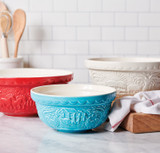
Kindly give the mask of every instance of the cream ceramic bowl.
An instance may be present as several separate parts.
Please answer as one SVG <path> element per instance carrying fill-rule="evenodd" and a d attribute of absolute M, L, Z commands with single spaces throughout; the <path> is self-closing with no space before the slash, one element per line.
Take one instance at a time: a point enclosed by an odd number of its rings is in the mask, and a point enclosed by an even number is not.
<path fill-rule="evenodd" d="M 118 98 L 123 96 L 132 95 L 140 91 L 159 90 L 160 88 L 160 59 L 158 58 L 94 58 L 86 60 L 86 65 L 89 70 L 91 79 L 94 84 L 97 84 L 109 86 L 116 88 L 117 92 L 117 96 Z"/>
<path fill-rule="evenodd" d="M 0 69 L 16 68 L 23 68 L 23 58 L 22 57 L 18 57 L 16 58 L 12 57 L 10 58 L 0 58 Z"/>

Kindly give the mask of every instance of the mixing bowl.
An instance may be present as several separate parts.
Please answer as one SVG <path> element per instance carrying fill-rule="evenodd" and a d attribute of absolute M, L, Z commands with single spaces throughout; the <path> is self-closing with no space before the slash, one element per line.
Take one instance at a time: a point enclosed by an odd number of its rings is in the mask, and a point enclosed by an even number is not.
<path fill-rule="evenodd" d="M 72 72 L 68 71 L 59 70 L 47 69 L 29 69 L 25 68 L 27 69 L 12 69 L 0 70 L 0 112 L 2 112 L 7 115 L 16 116 L 30 116 L 36 114 L 37 114 L 37 112 L 35 104 L 32 100 L 30 96 L 30 89 L 37 86 L 44 85 L 55 84 L 62 83 L 66 83 L 72 80 Z"/>
<path fill-rule="evenodd" d="M 31 91 L 31 95 L 32 99 L 36 102 L 36 105 L 40 119 L 49 126 L 55 129 L 62 131 L 70 132 L 81 131 L 92 129 L 97 127 L 101 125 L 107 118 L 109 110 L 110 110 L 111 104 L 115 97 L 116 92 L 114 88 L 103 86 L 94 85 L 76 84 L 63 84 L 59 85 L 52 85 L 37 87 L 32 89 Z"/>
<path fill-rule="evenodd" d="M 117 92 L 117 98 L 119 98 L 124 96 L 133 95 L 138 92 L 140 91 L 159 90 L 160 88 L 160 58 L 118 58 L 114 57 L 116 58 L 94 58 L 86 60 L 86 65 L 89 70 L 91 79 L 94 84 L 104 85 L 109 86 L 116 88 Z"/>

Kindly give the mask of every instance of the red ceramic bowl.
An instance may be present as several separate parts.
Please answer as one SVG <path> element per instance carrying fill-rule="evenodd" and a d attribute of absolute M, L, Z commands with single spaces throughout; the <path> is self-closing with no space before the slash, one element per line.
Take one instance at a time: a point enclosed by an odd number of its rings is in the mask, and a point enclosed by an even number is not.
<path fill-rule="evenodd" d="M 50 69 L 32 69 L 26 68 L 24 69 L 12 69 L 0 70 L 0 112 L 2 112 L 7 115 L 12 116 L 32 116 L 37 114 L 37 112 L 35 104 L 32 100 L 30 96 L 30 89 L 37 86 L 47 85 L 52 84 L 56 84 L 67 83 L 73 79 L 73 73 L 69 71 L 58 70 Z"/>

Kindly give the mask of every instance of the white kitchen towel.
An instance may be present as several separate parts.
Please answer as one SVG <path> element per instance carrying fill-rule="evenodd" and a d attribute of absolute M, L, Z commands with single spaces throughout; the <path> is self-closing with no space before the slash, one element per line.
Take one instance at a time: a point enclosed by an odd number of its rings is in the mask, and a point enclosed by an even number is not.
<path fill-rule="evenodd" d="M 132 111 L 145 113 L 148 114 L 159 114 L 160 116 L 160 90 L 154 90 L 156 91 L 152 91 L 140 92 L 138 93 L 133 96 L 127 96 L 116 100 L 114 104 L 108 117 L 109 117 L 109 122 L 106 124 L 105 129 L 109 131 L 115 131 L 128 114 Z"/>

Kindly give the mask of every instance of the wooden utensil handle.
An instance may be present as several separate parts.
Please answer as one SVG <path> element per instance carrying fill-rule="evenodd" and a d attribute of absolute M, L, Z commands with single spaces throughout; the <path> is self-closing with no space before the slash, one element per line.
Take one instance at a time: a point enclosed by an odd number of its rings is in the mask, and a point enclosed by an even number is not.
<path fill-rule="evenodd" d="M 19 43 L 17 41 L 15 44 L 14 56 L 16 59 L 18 52 L 18 47 Z"/>
<path fill-rule="evenodd" d="M 1 40 L 2 52 L 2 58 L 9 58 L 8 46 L 7 42 L 7 38 L 8 37 L 2 36 Z"/>

